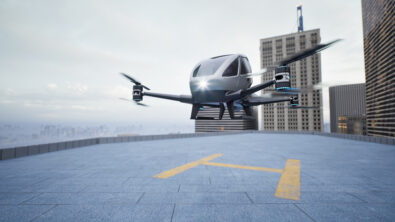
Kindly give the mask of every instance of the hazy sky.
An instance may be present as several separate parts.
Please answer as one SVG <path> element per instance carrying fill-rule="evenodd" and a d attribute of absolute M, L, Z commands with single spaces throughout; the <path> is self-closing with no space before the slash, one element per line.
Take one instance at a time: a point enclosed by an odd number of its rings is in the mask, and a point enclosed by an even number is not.
<path fill-rule="evenodd" d="M 306 0 L 208 1 L 79 1 L 66 1 L 46 0 L 28 1 L 0 0 L 0 121 L 59 122 L 75 121 L 86 122 L 118 122 L 123 121 L 127 123 L 153 121 L 160 123 L 170 122 L 193 125 L 193 121 L 189 120 L 191 107 L 181 103 L 145 97 L 143 101 L 151 106 L 146 109 L 118 99 L 118 97 L 131 98 L 131 84 L 120 76 L 119 72 L 129 73 L 148 86 L 155 92 L 179 94 L 189 94 L 189 76 L 192 69 L 200 60 L 221 54 L 242 53 L 249 57 L 253 71 L 259 70 L 259 39 L 289 33 L 296 31 L 296 5 L 302 2 L 305 30 L 320 28 L 322 43 L 340 38 L 345 40 L 322 53 L 322 76 L 324 84 L 358 83 L 364 81 L 361 8 L 359 0 Z M 324 111 L 325 121 L 329 122 L 329 111 L 326 91 Z M 253 83 L 260 82 L 258 77 Z"/>

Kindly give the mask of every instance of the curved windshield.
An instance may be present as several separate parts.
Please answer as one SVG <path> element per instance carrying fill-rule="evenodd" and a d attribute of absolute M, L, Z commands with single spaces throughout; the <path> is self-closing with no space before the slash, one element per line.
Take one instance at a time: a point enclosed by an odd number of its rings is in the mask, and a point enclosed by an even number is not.
<path fill-rule="evenodd" d="M 228 56 L 222 56 L 224 57 L 219 57 L 208 60 L 200 64 L 193 72 L 193 77 L 197 77 L 204 76 L 213 75 L 223 63 L 224 61 L 228 59 Z"/>
<path fill-rule="evenodd" d="M 242 57 L 241 60 L 241 67 L 240 74 L 243 75 L 249 73 L 251 73 L 251 69 L 248 59 L 244 57 Z"/>
<path fill-rule="evenodd" d="M 237 58 L 236 60 L 233 61 L 225 71 L 224 70 L 223 76 L 236 76 L 238 73 L 238 67 L 239 63 Z"/>

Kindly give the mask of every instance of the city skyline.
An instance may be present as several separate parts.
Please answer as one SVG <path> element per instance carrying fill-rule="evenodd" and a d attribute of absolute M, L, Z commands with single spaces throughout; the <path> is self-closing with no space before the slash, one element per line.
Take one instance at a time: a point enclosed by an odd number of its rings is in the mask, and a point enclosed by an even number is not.
<path fill-rule="evenodd" d="M 249 1 L 241 6 L 219 1 L 215 2 L 187 3 L 179 1 L 147 3 L 133 1 L 128 3 L 116 2 L 97 4 L 88 1 L 81 3 L 75 1 L 65 2 L 44 2 L 40 4 L 6 1 L 0 4 L 0 30 L 3 36 L 0 66 L 1 79 L 0 84 L 0 121 L 23 122 L 76 122 L 80 121 L 89 122 L 156 121 L 158 125 L 173 122 L 190 125 L 192 130 L 194 122 L 189 120 L 190 107 L 183 104 L 148 98 L 145 102 L 151 106 L 145 109 L 117 99 L 121 97 L 131 98 L 131 85 L 118 75 L 120 71 L 131 73 L 156 92 L 165 92 L 177 94 L 189 94 L 189 75 L 194 65 L 202 59 L 216 55 L 241 52 L 250 59 L 253 71 L 259 70 L 259 39 L 272 36 L 296 32 L 296 6 L 301 1 L 287 1 L 280 4 L 269 1 Z M 361 10 L 360 1 L 345 2 L 335 1 L 320 3 L 312 1 L 302 1 L 305 29 L 321 28 L 322 43 L 338 38 L 344 38 L 343 42 L 322 53 L 322 76 L 324 84 L 349 83 L 356 83 L 364 81 Z M 329 122 L 329 111 L 324 91 L 324 121 Z M 233 16 L 228 11 L 239 11 L 244 16 Z M 259 77 L 254 79 L 254 85 L 260 82 Z M 278 15 L 281 10 L 281 20 Z"/>

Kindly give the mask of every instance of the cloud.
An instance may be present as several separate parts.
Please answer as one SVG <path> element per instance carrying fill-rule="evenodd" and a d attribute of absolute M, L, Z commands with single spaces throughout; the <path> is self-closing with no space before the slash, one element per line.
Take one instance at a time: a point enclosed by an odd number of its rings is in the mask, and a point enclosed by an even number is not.
<path fill-rule="evenodd" d="M 96 106 L 79 105 L 71 105 L 71 107 L 70 108 L 74 110 L 81 111 L 104 111 L 104 109 L 100 107 Z"/>
<path fill-rule="evenodd" d="M 53 83 L 49 83 L 47 86 L 47 88 L 53 90 L 57 88 L 57 84 Z"/>
<path fill-rule="evenodd" d="M 122 97 L 131 96 L 132 92 L 131 88 L 129 87 L 122 86 L 120 85 L 115 85 L 117 86 L 110 87 L 107 89 L 103 91 L 104 95 L 109 97 L 116 98 Z"/>
<path fill-rule="evenodd" d="M 80 94 L 83 94 L 87 92 L 88 90 L 88 86 L 84 84 L 78 83 L 67 83 L 66 85 L 67 89 L 73 91 L 71 92 L 76 92 Z"/>
<path fill-rule="evenodd" d="M 8 96 L 12 96 L 16 94 L 16 91 L 10 88 L 5 88 L 7 89 L 2 90 L 2 94 Z"/>

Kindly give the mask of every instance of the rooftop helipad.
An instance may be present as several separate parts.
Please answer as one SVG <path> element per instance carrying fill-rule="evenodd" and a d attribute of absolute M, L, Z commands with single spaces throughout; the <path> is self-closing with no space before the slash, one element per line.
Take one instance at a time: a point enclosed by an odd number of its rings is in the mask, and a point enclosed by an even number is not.
<path fill-rule="evenodd" d="M 395 217 L 395 146 L 314 135 L 292 134 L 262 134 L 252 133 L 204 137 L 96 145 L 0 161 L 0 221 L 393 221 Z"/>

